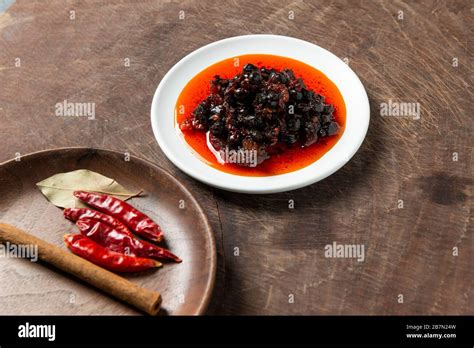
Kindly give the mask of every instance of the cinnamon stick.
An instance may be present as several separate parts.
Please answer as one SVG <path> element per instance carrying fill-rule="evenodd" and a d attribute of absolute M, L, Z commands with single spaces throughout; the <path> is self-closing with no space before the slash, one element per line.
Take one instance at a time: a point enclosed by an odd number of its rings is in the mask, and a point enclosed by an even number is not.
<path fill-rule="evenodd" d="M 37 245 L 39 259 L 52 265 L 61 270 L 66 272 L 115 297 L 151 315 L 157 315 L 161 304 L 161 296 L 158 292 L 149 290 L 141 287 L 123 278 L 90 262 L 62 249 L 57 246 L 40 239 L 20 229 L 8 224 L 0 223 L 0 242 L 7 242 L 18 245 Z"/>

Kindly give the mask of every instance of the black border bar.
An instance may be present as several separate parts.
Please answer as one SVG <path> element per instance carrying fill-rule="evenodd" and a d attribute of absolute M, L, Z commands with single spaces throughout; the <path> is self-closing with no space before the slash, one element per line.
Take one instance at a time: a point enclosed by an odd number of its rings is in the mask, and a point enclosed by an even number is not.
<path fill-rule="evenodd" d="M 369 344 L 389 344 L 393 345 L 406 344 L 415 346 L 424 345 L 441 345 L 473 347 L 474 339 L 474 316 L 293 316 L 216 316 L 194 317 L 152 317 L 130 316 L 117 317 L 103 316 L 0 316 L 0 348 L 38 343 L 54 345 L 65 344 L 110 345 L 124 344 L 135 346 L 149 344 L 159 347 L 186 345 L 213 344 L 250 344 L 269 345 L 282 344 L 291 346 L 309 344 L 342 344 L 346 345 Z M 30 325 L 55 325 L 55 341 L 51 342 L 44 338 L 18 338 L 19 326 L 26 323 Z M 432 337 L 408 338 L 407 334 L 415 333 L 431 335 L 435 333 L 448 334 L 450 338 L 436 338 Z"/>

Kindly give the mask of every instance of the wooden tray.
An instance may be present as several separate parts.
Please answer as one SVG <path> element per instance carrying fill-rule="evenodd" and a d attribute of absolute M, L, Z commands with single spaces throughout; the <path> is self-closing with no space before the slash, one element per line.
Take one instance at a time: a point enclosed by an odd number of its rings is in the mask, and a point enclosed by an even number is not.
<path fill-rule="evenodd" d="M 63 234 L 79 232 L 74 224 L 63 217 L 62 210 L 47 201 L 35 184 L 51 175 L 83 168 L 92 170 L 115 179 L 130 190 L 144 189 L 145 197 L 131 198 L 128 202 L 151 217 L 161 225 L 165 234 L 166 246 L 183 259 L 181 264 L 167 263 L 159 270 L 124 276 L 143 287 L 159 291 L 162 295 L 163 301 L 161 314 L 182 315 L 195 315 L 204 314 L 210 299 L 215 280 L 216 256 L 214 236 L 203 210 L 189 191 L 176 179 L 162 169 L 147 161 L 134 157 L 126 158 L 125 154 L 109 151 L 84 148 L 65 148 L 38 152 L 23 156 L 18 160 L 11 160 L 0 164 L 0 221 L 12 224 L 47 241 L 66 248 L 63 242 Z M 127 315 L 140 314 L 135 309 L 48 265 L 23 259 L 0 257 L 0 315 Z"/>

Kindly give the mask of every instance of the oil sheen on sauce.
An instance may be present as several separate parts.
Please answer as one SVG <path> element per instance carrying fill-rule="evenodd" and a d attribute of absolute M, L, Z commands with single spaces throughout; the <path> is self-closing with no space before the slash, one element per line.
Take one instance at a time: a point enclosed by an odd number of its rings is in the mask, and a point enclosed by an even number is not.
<path fill-rule="evenodd" d="M 302 62 L 285 57 L 262 54 L 253 54 L 251 55 L 244 55 L 224 60 L 210 66 L 191 79 L 179 95 L 175 108 L 175 124 L 177 130 L 186 142 L 205 163 L 221 171 L 242 176 L 272 176 L 292 172 L 308 166 L 318 160 L 334 146 L 344 132 L 346 120 L 346 110 L 344 100 L 336 85 L 321 72 Z M 334 105 L 334 117 L 340 127 L 339 134 L 320 139 L 314 144 L 307 147 L 295 146 L 291 147 L 282 153 L 276 154 L 255 167 L 246 167 L 230 163 L 221 164 L 208 147 L 206 139 L 206 132 L 190 130 L 182 132 L 179 128 L 179 124 L 189 117 L 198 104 L 210 94 L 210 82 L 216 74 L 223 78 L 231 78 L 241 72 L 243 66 L 248 63 L 260 67 L 273 68 L 278 70 L 287 69 L 292 69 L 296 77 L 301 77 L 307 88 L 325 97 L 325 102 Z"/>

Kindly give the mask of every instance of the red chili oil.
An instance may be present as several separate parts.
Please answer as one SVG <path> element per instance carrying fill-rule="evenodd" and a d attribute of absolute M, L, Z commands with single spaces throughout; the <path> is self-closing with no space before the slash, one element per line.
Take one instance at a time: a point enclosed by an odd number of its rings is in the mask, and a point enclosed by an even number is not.
<path fill-rule="evenodd" d="M 340 138 L 345 130 L 346 116 L 346 107 L 342 96 L 335 84 L 320 71 L 302 62 L 290 58 L 264 54 L 251 54 L 227 59 L 212 65 L 202 71 L 190 80 L 179 95 L 175 108 L 175 121 L 177 131 L 181 133 L 189 146 L 209 165 L 221 171 L 242 176 L 270 176 L 292 172 L 308 166 L 318 160 L 334 146 Z M 325 103 L 333 105 L 334 109 L 333 117 L 340 127 L 338 134 L 328 137 L 320 138 L 315 144 L 305 147 L 295 145 L 278 154 L 274 154 L 256 167 L 247 167 L 231 163 L 220 163 L 208 147 L 206 139 L 206 133 L 202 131 L 188 130 L 181 132 L 179 125 L 189 117 L 198 104 L 210 94 L 210 82 L 216 74 L 224 78 L 231 78 L 241 72 L 243 66 L 248 63 L 261 67 L 273 68 L 278 70 L 287 69 L 293 70 L 295 76 L 302 78 L 308 90 L 312 90 L 325 97 Z"/>

